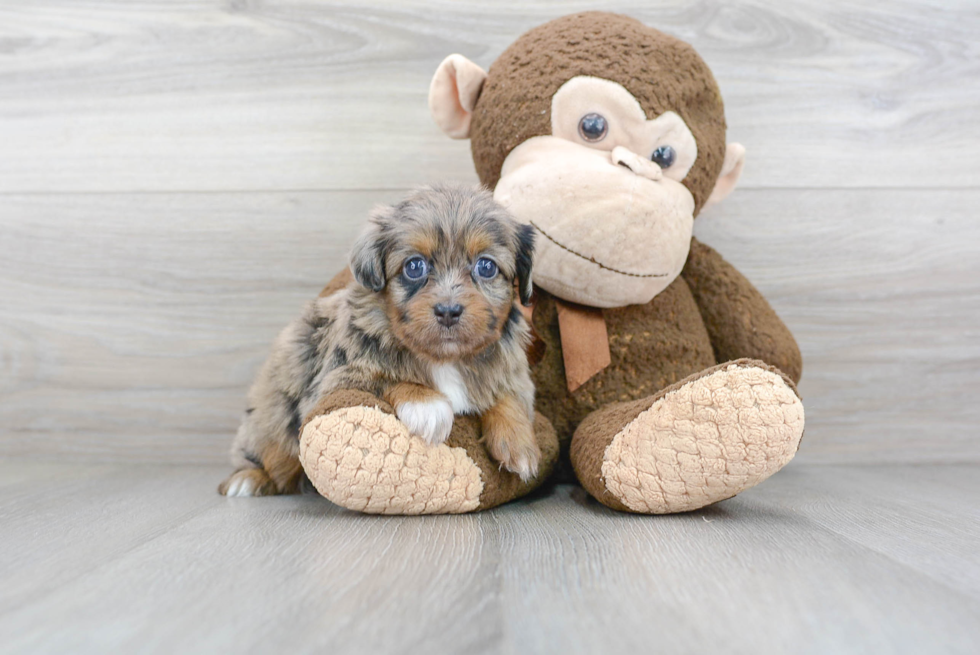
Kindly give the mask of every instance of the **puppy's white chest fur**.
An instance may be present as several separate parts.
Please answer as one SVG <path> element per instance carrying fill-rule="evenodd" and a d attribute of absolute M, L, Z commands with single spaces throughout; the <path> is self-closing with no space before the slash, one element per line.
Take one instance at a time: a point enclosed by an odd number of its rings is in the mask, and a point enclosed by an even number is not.
<path fill-rule="evenodd" d="M 473 412 L 475 409 L 470 399 L 465 382 L 458 368 L 452 364 L 439 364 L 432 367 L 431 372 L 434 384 L 439 391 L 449 399 L 455 414 L 465 414 Z"/>

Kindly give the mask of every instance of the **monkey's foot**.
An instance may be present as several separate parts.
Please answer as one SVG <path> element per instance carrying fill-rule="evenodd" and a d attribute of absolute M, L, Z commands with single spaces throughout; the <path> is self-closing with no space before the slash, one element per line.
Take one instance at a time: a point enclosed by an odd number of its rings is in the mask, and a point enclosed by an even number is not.
<path fill-rule="evenodd" d="M 474 417 L 456 417 L 449 439 L 444 444 L 432 445 L 410 434 L 388 404 L 362 392 L 342 391 L 328 396 L 306 422 L 300 434 L 300 461 L 314 487 L 330 501 L 345 508 L 373 514 L 431 514 L 464 513 L 492 507 L 526 494 L 542 483 L 552 469 L 558 453 L 557 437 L 547 420 L 539 417 L 535 424 L 535 433 L 548 461 L 543 461 L 537 478 L 523 483 L 518 476 L 500 469 L 499 464 L 491 460 L 480 438 L 479 420 Z"/>
<path fill-rule="evenodd" d="M 583 486 L 602 503 L 619 510 L 653 514 L 673 513 L 697 509 L 730 497 L 765 480 L 788 463 L 797 452 L 804 429 L 804 407 L 792 383 L 778 370 L 755 360 L 739 360 L 718 366 L 690 377 L 649 398 L 605 407 L 588 416 L 575 432 L 571 449 L 572 463 Z"/>

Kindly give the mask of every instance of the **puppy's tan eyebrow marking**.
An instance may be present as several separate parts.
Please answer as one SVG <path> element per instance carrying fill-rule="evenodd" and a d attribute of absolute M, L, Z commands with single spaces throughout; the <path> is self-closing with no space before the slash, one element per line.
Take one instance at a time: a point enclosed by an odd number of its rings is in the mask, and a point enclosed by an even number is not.
<path fill-rule="evenodd" d="M 407 245 L 419 254 L 431 260 L 433 254 L 439 249 L 439 236 L 426 230 L 412 234 L 407 241 Z"/>
<path fill-rule="evenodd" d="M 481 233 L 469 235 L 466 241 L 466 247 L 467 253 L 470 258 L 474 258 L 492 248 L 495 244 L 488 234 L 481 232 Z"/>

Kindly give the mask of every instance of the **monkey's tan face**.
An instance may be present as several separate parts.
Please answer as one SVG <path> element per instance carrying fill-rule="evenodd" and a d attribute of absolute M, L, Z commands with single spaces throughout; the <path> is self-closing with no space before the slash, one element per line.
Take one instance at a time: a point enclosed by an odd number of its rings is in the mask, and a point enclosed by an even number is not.
<path fill-rule="evenodd" d="M 671 111 L 649 121 L 639 104 L 625 88 L 611 81 L 579 76 L 566 82 L 552 99 L 552 135 L 530 138 L 512 151 L 504 163 L 493 197 L 519 220 L 532 226 L 539 232 L 534 269 L 535 284 L 562 298 L 595 307 L 614 307 L 648 302 L 679 275 L 687 258 L 692 233 L 695 202 L 689 190 L 681 183 L 697 157 L 697 142 L 681 118 Z"/>

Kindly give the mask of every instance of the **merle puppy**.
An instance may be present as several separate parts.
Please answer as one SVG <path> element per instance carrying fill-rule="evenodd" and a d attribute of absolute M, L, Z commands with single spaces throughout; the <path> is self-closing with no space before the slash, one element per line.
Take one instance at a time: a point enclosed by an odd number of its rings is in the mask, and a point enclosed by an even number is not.
<path fill-rule="evenodd" d="M 309 303 L 301 316 L 284 328 L 248 394 L 248 409 L 233 444 L 232 458 L 237 470 L 218 487 L 221 494 L 243 496 L 296 493 L 302 480 L 298 437 L 303 418 L 325 394 L 344 388 L 368 391 L 390 403 L 411 434 L 437 445 L 448 439 L 456 414 L 479 414 L 487 450 L 502 466 L 527 480 L 536 475 L 541 454 L 533 434 L 534 389 L 526 356 L 530 330 L 516 302 L 530 303 L 533 228 L 516 223 L 485 189 L 449 185 L 419 188 L 397 205 L 377 208 L 353 248 L 350 265 L 354 280 L 343 290 Z"/>

